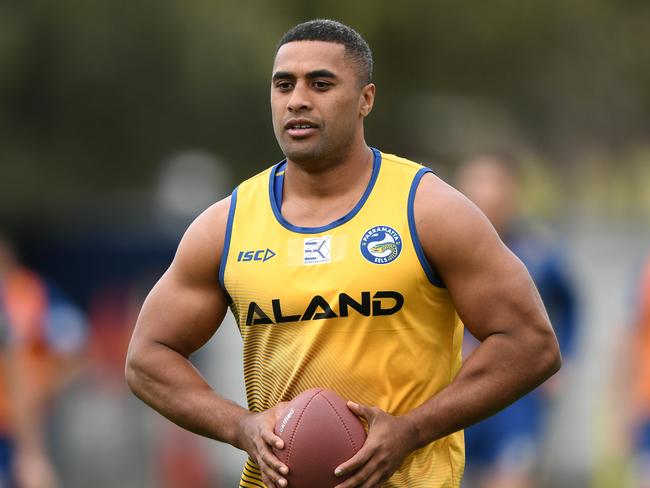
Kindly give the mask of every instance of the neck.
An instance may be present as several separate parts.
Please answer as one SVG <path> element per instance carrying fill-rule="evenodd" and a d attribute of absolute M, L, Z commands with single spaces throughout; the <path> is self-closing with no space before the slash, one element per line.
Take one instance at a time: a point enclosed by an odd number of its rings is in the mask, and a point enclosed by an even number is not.
<path fill-rule="evenodd" d="M 287 166 L 285 176 L 285 193 L 290 193 L 302 198 L 324 198 L 353 192 L 360 187 L 365 188 L 370 178 L 372 171 L 373 151 L 364 143 L 342 155 L 336 155 L 329 158 L 316 161 L 303 161 L 287 160 Z"/>

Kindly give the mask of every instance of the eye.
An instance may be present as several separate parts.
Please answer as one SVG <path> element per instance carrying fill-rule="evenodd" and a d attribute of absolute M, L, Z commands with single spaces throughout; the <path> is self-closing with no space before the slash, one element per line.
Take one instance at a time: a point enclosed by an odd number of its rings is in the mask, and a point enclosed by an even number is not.
<path fill-rule="evenodd" d="M 293 84 L 289 81 L 278 81 L 275 86 L 278 90 L 284 92 L 291 90 L 293 88 Z"/>
<path fill-rule="evenodd" d="M 323 91 L 328 89 L 332 86 L 329 82 L 323 81 L 313 81 L 312 86 L 318 90 Z"/>

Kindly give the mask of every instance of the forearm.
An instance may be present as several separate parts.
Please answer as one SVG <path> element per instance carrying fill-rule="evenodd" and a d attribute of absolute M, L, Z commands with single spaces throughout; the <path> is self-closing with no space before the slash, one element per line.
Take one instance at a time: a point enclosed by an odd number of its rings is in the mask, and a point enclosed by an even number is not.
<path fill-rule="evenodd" d="M 495 413 L 513 402 L 539 385 L 559 369 L 559 355 L 554 337 L 539 337 L 522 342 L 519 338 L 504 334 L 493 334 L 486 338 L 468 358 L 453 381 L 436 395 L 417 408 L 405 415 L 417 437 L 417 447 L 422 447 L 435 440 L 467 427 Z"/>
<path fill-rule="evenodd" d="M 161 414 L 178 425 L 197 434 L 217 440 L 242 448 L 238 433 L 238 426 L 241 418 L 249 413 L 246 409 L 220 396 L 212 389 L 189 361 L 179 353 L 162 344 L 155 343 L 134 351 L 129 351 L 126 369 L 127 382 L 134 393 L 142 400 Z"/>

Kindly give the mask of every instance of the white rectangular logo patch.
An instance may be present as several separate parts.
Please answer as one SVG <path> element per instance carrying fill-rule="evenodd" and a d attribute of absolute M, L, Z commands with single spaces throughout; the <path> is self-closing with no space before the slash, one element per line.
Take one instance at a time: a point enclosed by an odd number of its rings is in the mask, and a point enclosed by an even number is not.
<path fill-rule="evenodd" d="M 309 265 L 327 263 L 331 263 L 331 236 L 320 236 L 322 237 L 308 238 L 304 239 L 303 265 Z"/>

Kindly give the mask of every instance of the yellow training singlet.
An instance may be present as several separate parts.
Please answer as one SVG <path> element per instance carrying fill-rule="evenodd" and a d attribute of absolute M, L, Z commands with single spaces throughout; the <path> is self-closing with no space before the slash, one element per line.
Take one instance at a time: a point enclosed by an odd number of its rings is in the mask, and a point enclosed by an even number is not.
<path fill-rule="evenodd" d="M 447 290 L 426 260 L 417 236 L 413 214 L 414 193 L 422 176 L 429 170 L 413 162 L 374 150 L 373 174 L 366 191 L 352 212 L 330 224 L 319 228 L 296 227 L 285 220 L 280 213 L 284 163 L 279 164 L 242 183 L 233 193 L 219 278 L 232 300 L 231 306 L 243 339 L 244 372 L 249 410 L 260 412 L 313 387 L 326 387 L 355 402 L 378 407 L 394 415 L 404 414 L 421 404 L 452 382 L 461 364 L 462 327 Z M 462 430 L 412 453 L 384 486 L 394 488 L 460 487 L 464 464 L 464 443 Z M 264 487 L 257 466 L 249 459 L 243 470 L 240 487 Z"/>

